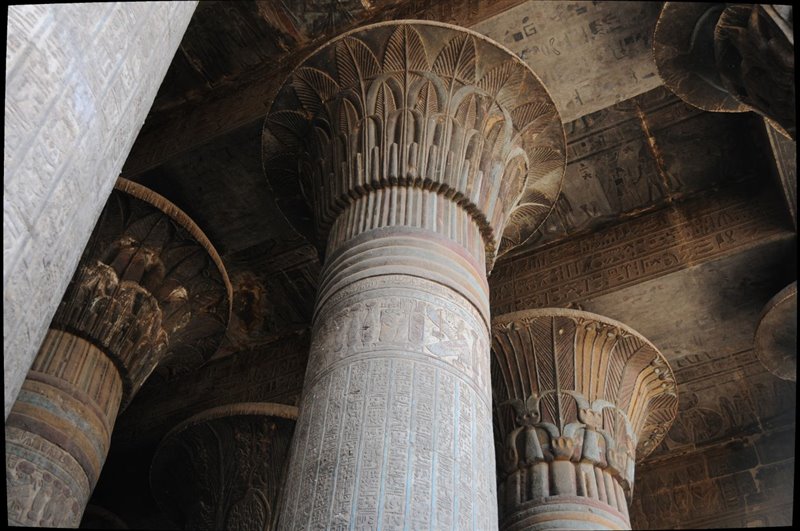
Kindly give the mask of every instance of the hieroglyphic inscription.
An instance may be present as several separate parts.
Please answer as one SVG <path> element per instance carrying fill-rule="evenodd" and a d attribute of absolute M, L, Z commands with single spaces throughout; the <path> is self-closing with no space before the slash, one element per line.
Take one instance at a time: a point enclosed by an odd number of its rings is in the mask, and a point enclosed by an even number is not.
<path fill-rule="evenodd" d="M 8 425 L 5 430 L 6 438 L 6 470 L 9 525 L 56 527 L 75 525 L 79 521 L 90 492 L 90 485 L 85 473 L 78 462 L 64 450 L 40 436 Z"/>
<path fill-rule="evenodd" d="M 454 292 L 435 283 L 417 278 L 394 275 L 387 275 L 357 282 L 331 297 L 317 316 L 310 352 L 310 367 L 307 374 L 307 385 L 329 368 L 342 362 L 347 363 L 354 356 L 401 351 L 407 356 L 413 353 L 438 361 L 450 366 L 479 390 L 488 390 L 488 345 L 486 328 L 481 317 L 469 303 Z"/>
<path fill-rule="evenodd" d="M 113 426 L 122 393 L 122 382 L 112 361 L 92 344 L 71 334 L 51 329 L 25 381 L 6 422 L 7 464 L 6 473 L 9 486 L 15 486 L 7 499 L 9 522 L 32 526 L 77 526 L 86 503 L 100 473 L 108 451 Z M 19 490 L 21 485 L 32 487 L 30 493 Z M 22 460 L 20 464 L 12 463 L 12 455 Z"/>
<path fill-rule="evenodd" d="M 528 239 L 549 212 L 561 185 L 565 155 L 563 128 L 547 91 L 530 69 L 498 44 L 456 26 L 418 21 L 375 24 L 346 33 L 322 46 L 291 74 L 273 102 L 263 130 L 263 162 L 279 206 L 299 232 L 329 252 L 316 305 L 304 393 L 287 490 L 298 498 L 285 504 L 283 528 L 343 526 L 345 522 L 358 529 L 379 529 L 388 519 L 411 528 L 449 528 L 467 520 L 475 530 L 497 525 L 490 423 L 488 300 L 484 268 L 471 263 L 484 257 L 489 271 L 496 257 Z M 467 429 L 474 433 L 466 469 L 459 463 L 458 430 Z M 358 385 L 364 403 L 351 414 L 347 388 Z M 397 396 L 404 365 L 412 380 L 403 397 Z M 460 426 L 463 408 L 473 408 L 471 425 Z M 407 460 L 389 460 L 389 453 L 407 454 Z M 364 372 L 365 382 L 352 379 L 358 367 Z M 470 501 L 462 504 L 458 493 L 469 492 Z M 397 437 L 389 437 L 390 426 L 398 429 Z M 386 486 L 394 487 L 394 497 L 386 495 Z M 470 247 L 481 240 L 485 251 Z"/>
<path fill-rule="evenodd" d="M 757 136 L 742 135 L 741 131 L 759 130 L 761 122 L 748 115 L 716 113 L 705 113 L 683 102 L 662 86 L 566 124 L 568 161 L 562 190 L 552 213 L 525 245 L 527 250 L 598 228 L 610 222 L 630 217 L 714 187 L 763 175 L 770 161 L 754 146 L 764 142 Z M 697 143 L 698 134 L 708 138 L 707 142 Z"/>
<path fill-rule="evenodd" d="M 616 2 L 613 6 L 600 2 L 555 2 L 529 1 L 473 27 L 508 47 L 540 73 L 553 98 L 565 123 L 592 112 L 651 89 L 661 84 L 651 57 L 650 45 L 653 29 L 659 10 L 659 5 L 636 2 Z"/>
<path fill-rule="evenodd" d="M 140 4 L 106 3 L 15 5 L 8 9 L 4 153 L 3 295 L 4 307 L 4 414 L 6 418 L 45 333 L 59 300 L 67 286 L 88 237 L 148 111 L 195 8 L 196 2 Z"/>
<path fill-rule="evenodd" d="M 411 528 L 485 528 L 495 521 L 493 454 L 491 430 L 475 428 L 477 421 L 488 427 L 491 418 L 488 382 L 488 331 L 478 311 L 452 290 L 423 279 L 398 275 L 387 275 L 358 281 L 331 296 L 317 315 L 303 399 L 287 488 L 307 494 L 284 501 L 281 526 L 288 528 L 314 528 L 352 524 L 357 528 L 398 527 L 411 523 Z"/>
<path fill-rule="evenodd" d="M 493 313 L 503 313 L 519 309 L 553 306 L 565 307 L 573 303 L 708 261 L 787 233 L 787 228 L 774 215 L 776 198 L 767 194 L 754 198 L 743 197 L 742 193 L 730 192 L 703 202 L 689 202 L 655 212 L 586 236 L 541 250 L 529 256 L 521 256 L 498 264 L 490 280 Z"/>
<path fill-rule="evenodd" d="M 748 527 L 750 523 L 759 526 L 791 525 L 784 520 L 787 509 L 791 513 L 793 493 L 794 445 L 793 427 L 783 427 L 735 439 L 724 439 L 720 442 L 706 446 L 700 451 L 684 452 L 642 463 L 637 475 L 640 477 L 631 507 L 631 519 L 635 529 Z M 774 456 L 762 451 L 767 444 L 771 450 L 780 449 L 780 455 Z"/>
<path fill-rule="evenodd" d="M 681 452 L 731 437 L 739 433 L 753 432 L 763 425 L 778 425 L 791 420 L 796 403 L 794 383 L 782 381 L 771 374 L 761 365 L 751 348 L 718 358 L 707 355 L 695 354 L 678 359 L 674 364 L 676 380 L 678 384 L 680 412 L 662 444 L 653 453 L 650 460 L 664 459 Z"/>
<path fill-rule="evenodd" d="M 473 426 L 478 417 L 488 419 L 489 407 L 476 396 L 473 388 L 442 369 L 417 361 L 394 358 L 356 361 L 345 367 L 338 367 L 321 377 L 303 401 L 309 421 L 298 426 L 293 462 L 298 464 L 290 473 L 288 485 L 299 485 L 311 500 L 308 512 L 301 509 L 305 502 L 297 497 L 286 497 L 281 518 L 281 528 L 294 529 L 346 526 L 352 522 L 356 528 L 395 528 L 404 522 L 410 522 L 413 529 L 450 528 L 459 522 L 466 528 L 485 529 L 490 527 L 494 517 L 494 455 L 490 432 L 478 436 Z M 484 500 L 480 495 L 480 483 L 490 490 L 490 496 Z M 456 439 L 466 444 L 455 445 Z"/>

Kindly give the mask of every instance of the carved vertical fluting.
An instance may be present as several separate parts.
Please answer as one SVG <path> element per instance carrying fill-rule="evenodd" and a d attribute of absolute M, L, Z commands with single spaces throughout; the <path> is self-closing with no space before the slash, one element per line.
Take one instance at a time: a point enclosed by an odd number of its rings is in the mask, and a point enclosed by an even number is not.
<path fill-rule="evenodd" d="M 263 132 L 264 167 L 279 205 L 296 228 L 326 253 L 312 327 L 312 343 L 290 464 L 280 526 L 286 529 L 489 529 L 497 526 L 489 371 L 489 304 L 486 274 L 498 256 L 529 237 L 548 214 L 560 188 L 564 164 L 564 133 L 552 102 L 536 76 L 513 54 L 477 34 L 448 25 L 415 21 L 377 24 L 345 34 L 321 47 L 294 71 L 274 101 Z"/>
<path fill-rule="evenodd" d="M 180 528 L 193 530 L 212 529 L 233 529 L 265 531 L 275 529 L 279 496 L 281 495 L 289 448 L 297 415 L 297 407 L 268 403 L 237 403 L 212 408 L 187 419 L 171 430 L 161 441 L 153 459 L 150 476 L 151 490 L 157 502 Z"/>
<path fill-rule="evenodd" d="M 190 219 L 163 198 L 138 185 L 120 179 L 99 220 L 42 345 L 6 422 L 6 461 L 8 521 L 9 525 L 77 527 L 104 464 L 118 411 L 126 406 L 158 364 L 176 369 L 204 361 L 213 353 L 225 330 L 229 308 L 229 282 L 214 249 Z"/>
<path fill-rule="evenodd" d="M 498 454 L 498 479 L 500 527 L 507 530 L 542 529 L 630 529 L 628 506 L 633 487 L 635 462 L 650 453 L 666 433 L 677 413 L 677 391 L 672 371 L 664 358 L 654 346 L 639 334 L 618 322 L 587 312 L 559 309 L 540 309 L 507 314 L 493 319 L 492 372 L 496 447 Z"/>

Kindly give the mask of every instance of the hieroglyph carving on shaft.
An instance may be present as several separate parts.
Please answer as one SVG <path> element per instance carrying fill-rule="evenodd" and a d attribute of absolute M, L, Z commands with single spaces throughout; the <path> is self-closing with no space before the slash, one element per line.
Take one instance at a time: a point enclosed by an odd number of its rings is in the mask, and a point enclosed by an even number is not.
<path fill-rule="evenodd" d="M 661 353 L 647 339 L 620 323 L 588 312 L 560 309 L 539 309 L 506 314 L 493 319 L 492 373 L 501 527 L 507 529 L 539 528 L 542 522 L 560 512 L 563 522 L 572 522 L 561 503 L 569 503 L 572 511 L 583 503 L 587 519 L 604 528 L 629 528 L 628 505 L 633 488 L 635 462 L 642 459 L 658 445 L 677 414 L 677 391 L 672 371 Z"/>
<path fill-rule="evenodd" d="M 489 292 L 486 276 L 497 256 L 529 238 L 551 210 L 560 189 L 565 163 L 565 135 L 551 98 L 531 69 L 507 50 L 476 33 L 445 24 L 420 21 L 380 23 L 346 33 L 318 49 L 293 72 L 273 102 L 263 133 L 263 165 L 280 207 L 292 224 L 325 254 L 313 320 L 309 358 L 287 480 L 287 489 L 295 498 L 283 500 L 280 527 L 288 529 L 490 529 L 497 526 L 489 374 Z"/>
<path fill-rule="evenodd" d="M 183 529 L 249 529 L 261 531 L 274 529 L 277 513 L 277 503 L 280 495 L 292 497 L 292 493 L 281 493 L 290 444 L 297 415 L 297 407 L 267 403 L 236 403 L 210 409 L 194 416 L 179 424 L 164 437 L 155 454 L 150 475 L 151 489 L 156 500 L 168 515 Z"/>
<path fill-rule="evenodd" d="M 654 58 L 660 75 L 667 87 L 687 103 L 708 111 L 729 112 L 755 111 L 765 117 L 774 128 L 786 136 L 795 139 L 796 133 L 792 7 L 788 5 L 666 2 L 657 22 L 653 39 Z"/>
<path fill-rule="evenodd" d="M 103 212 L 6 423 L 6 467 L 9 525 L 76 527 L 107 456 L 112 430 L 119 410 L 124 408 L 160 362 L 184 369 L 198 364 L 211 356 L 224 335 L 230 310 L 230 285 L 219 258 L 202 232 L 185 214 L 163 198 L 138 185 L 120 179 Z"/>
<path fill-rule="evenodd" d="M 384 23 L 348 33 L 323 46 L 294 71 L 277 96 L 265 123 L 263 141 L 265 171 L 277 195 L 282 209 L 300 232 L 323 247 L 328 230 L 341 212 L 358 198 L 383 187 L 416 187 L 435 192 L 455 202 L 475 219 L 485 240 L 488 270 L 496 257 L 531 236 L 550 211 L 560 190 L 565 160 L 565 138 L 554 104 L 534 73 L 516 56 L 475 32 L 432 22 L 409 21 L 401 23 Z"/>

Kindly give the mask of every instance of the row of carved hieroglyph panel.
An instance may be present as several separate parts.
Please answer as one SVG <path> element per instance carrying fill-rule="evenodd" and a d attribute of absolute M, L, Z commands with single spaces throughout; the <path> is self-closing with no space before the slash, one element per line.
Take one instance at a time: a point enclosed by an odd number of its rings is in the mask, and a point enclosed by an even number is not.
<path fill-rule="evenodd" d="M 488 331 L 481 315 L 468 301 L 450 289 L 430 281 L 399 275 L 387 275 L 357 281 L 331 295 L 317 315 L 299 420 L 293 445 L 294 453 L 286 488 L 295 494 L 284 502 L 280 526 L 297 529 L 346 526 L 349 522 L 363 528 L 399 528 L 410 521 L 412 529 L 467 528 L 484 529 L 496 525 L 494 453 L 490 429 L 491 418 L 488 364 Z"/>

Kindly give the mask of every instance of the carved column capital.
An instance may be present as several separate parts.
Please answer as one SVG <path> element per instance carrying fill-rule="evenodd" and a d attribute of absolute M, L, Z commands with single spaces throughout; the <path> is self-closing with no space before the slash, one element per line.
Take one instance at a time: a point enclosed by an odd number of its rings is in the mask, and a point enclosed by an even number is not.
<path fill-rule="evenodd" d="M 501 527 L 515 529 L 535 524 L 544 506 L 565 496 L 591 499 L 591 503 L 603 502 L 612 509 L 596 524 L 613 528 L 629 526 L 626 506 L 633 489 L 635 463 L 653 450 L 666 433 L 677 413 L 677 389 L 671 369 L 655 346 L 629 327 L 607 318 L 587 312 L 562 309 L 540 309 L 507 314 L 493 319 L 492 368 L 496 437 L 499 460 Z"/>
<path fill-rule="evenodd" d="M 754 111 L 764 116 L 773 127 L 784 135 L 793 139 L 796 135 L 792 7 L 766 4 L 743 4 L 666 2 L 657 22 L 653 40 L 654 57 L 660 75 L 669 89 L 686 102 L 704 110 L 722 112 Z"/>
<path fill-rule="evenodd" d="M 489 291 L 486 276 L 497 257 L 533 234 L 552 208 L 561 186 L 565 163 L 565 135 L 555 106 L 537 76 L 512 52 L 474 32 L 445 24 L 422 21 L 394 21 L 367 26 L 341 35 L 316 50 L 289 77 L 272 104 L 263 129 L 263 166 L 280 206 L 294 227 L 326 252 L 312 326 L 311 348 L 286 488 L 297 496 L 283 504 L 281 526 L 287 529 L 362 527 L 490 529 L 496 525 L 494 461 L 490 431 L 491 403 L 489 376 Z"/>
<path fill-rule="evenodd" d="M 274 529 L 277 514 L 278 498 L 282 487 L 288 453 L 297 415 L 297 408 L 289 405 L 265 403 L 238 403 L 213 408 L 191 417 L 174 428 L 163 438 L 155 454 L 150 473 L 151 489 L 156 500 L 178 525 L 186 529 Z"/>
<path fill-rule="evenodd" d="M 353 202 L 377 190 L 397 187 L 429 190 L 450 200 L 468 212 L 483 236 L 489 270 L 496 256 L 528 238 L 549 213 L 560 190 L 565 164 L 565 137 L 557 111 L 544 86 L 528 66 L 508 50 L 477 33 L 446 24 L 424 21 L 402 21 L 376 24 L 351 31 L 325 44 L 296 68 L 275 99 L 265 124 L 263 138 L 264 167 L 281 207 L 298 230 L 322 249 L 337 217 Z"/>
<path fill-rule="evenodd" d="M 754 341 L 754 351 L 759 360 L 774 375 L 785 380 L 796 381 L 797 345 L 797 282 L 795 281 L 776 294 L 765 306 L 759 319 Z"/>
<path fill-rule="evenodd" d="M 216 350 L 226 329 L 230 311 L 231 287 L 224 267 L 214 248 L 190 218 L 166 199 L 135 183 L 120 178 L 83 253 L 77 270 L 59 306 L 51 326 L 74 333 L 94 343 L 113 360 L 122 377 L 124 390 L 122 409 L 126 406 L 146 379 L 159 364 L 185 370 L 203 362 Z"/>
<path fill-rule="evenodd" d="M 217 254 L 197 226 L 180 210 L 160 196 L 136 184 L 120 179 L 99 219 L 45 339 L 6 422 L 6 462 L 8 522 L 12 525 L 51 526 L 77 526 L 106 459 L 116 418 L 159 362 L 185 367 L 202 362 L 213 354 L 223 337 L 230 309 L 230 284 Z"/>

